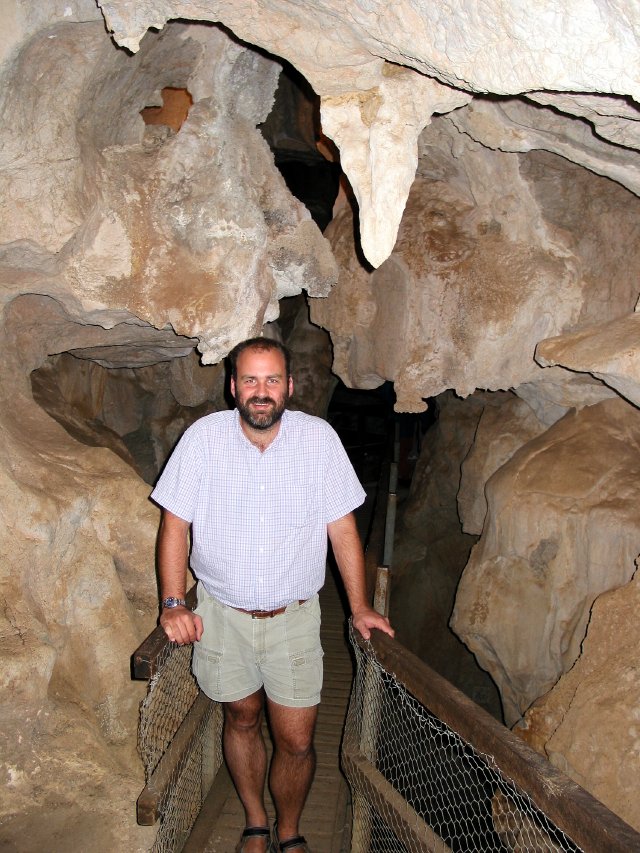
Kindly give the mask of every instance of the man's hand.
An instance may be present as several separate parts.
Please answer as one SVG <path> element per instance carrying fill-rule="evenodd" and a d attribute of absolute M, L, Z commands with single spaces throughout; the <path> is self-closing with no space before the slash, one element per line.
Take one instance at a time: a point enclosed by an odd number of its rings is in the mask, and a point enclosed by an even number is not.
<path fill-rule="evenodd" d="M 179 645 L 183 645 L 199 641 L 203 633 L 203 625 L 201 617 L 190 610 L 186 607 L 180 606 L 170 608 L 164 608 L 160 617 L 160 624 L 163 628 L 169 641 L 175 642 Z"/>
<path fill-rule="evenodd" d="M 387 618 L 382 616 L 367 604 L 366 594 L 364 554 L 354 515 L 352 512 L 327 524 L 327 532 L 332 545 L 334 555 L 343 581 L 351 609 L 353 625 L 367 641 L 370 637 L 371 629 L 379 629 L 393 638 L 394 632 Z"/>
<path fill-rule="evenodd" d="M 363 608 L 352 614 L 352 621 L 353 625 L 361 634 L 365 640 L 370 640 L 371 629 L 377 629 L 382 631 L 392 637 L 396 634 L 391 627 L 388 618 L 381 615 L 372 608 Z"/>

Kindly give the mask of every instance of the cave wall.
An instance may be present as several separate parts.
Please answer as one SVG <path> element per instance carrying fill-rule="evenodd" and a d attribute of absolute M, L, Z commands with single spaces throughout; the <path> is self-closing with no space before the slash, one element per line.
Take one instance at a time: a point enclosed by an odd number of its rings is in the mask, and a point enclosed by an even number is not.
<path fill-rule="evenodd" d="M 638 14 L 631 3 L 566 5 L 549 0 L 530 8 L 472 4 L 380 3 L 184 0 L 73 0 L 35 4 L 13 0 L 4 4 L 0 57 L 0 285 L 4 358 L 0 364 L 0 479 L 3 489 L 2 590 L 3 726 L 3 842 L 30 834 L 57 848 L 149 850 L 154 831 L 134 826 L 131 808 L 143 781 L 133 745 L 140 688 L 129 680 L 129 655 L 157 618 L 153 549 L 158 518 L 146 483 L 189 418 L 223 404 L 221 361 L 236 341 L 261 331 L 285 335 L 298 354 L 300 405 L 322 414 L 331 391 L 325 330 L 333 340 L 333 370 L 349 386 L 369 389 L 393 380 L 400 410 L 420 411 L 427 396 L 448 399 L 448 413 L 425 447 L 400 525 L 406 533 L 398 576 L 398 614 L 412 625 L 406 641 L 424 649 L 430 615 L 451 619 L 458 641 L 439 630 L 443 658 L 461 638 L 497 684 L 506 716 L 541 751 L 639 828 L 640 814 L 624 791 L 638 787 L 634 647 L 625 641 L 616 613 L 630 612 L 640 537 L 634 517 L 640 371 L 637 346 L 639 142 Z M 348 185 L 324 238 L 274 166 L 273 155 L 258 128 L 269 116 L 281 67 L 280 57 L 294 65 L 319 95 L 323 133 L 335 144 Z M 607 696 L 607 660 L 597 639 L 610 629 L 609 659 L 616 658 L 628 689 L 614 694 L 620 737 L 611 755 L 605 698 L 590 715 L 588 695 Z M 168 125 L 145 123 L 143 112 L 162 106 L 166 88 L 189 93 L 187 117 Z M 305 311 L 280 308 L 305 291 L 311 298 L 311 326 Z M 451 678 L 478 678 L 474 665 L 450 668 Z M 588 734 L 588 750 L 572 734 L 577 719 Z M 487 681 L 477 681 L 478 697 L 495 704 Z M 109 448 L 91 446 L 100 431 Z"/>
<path fill-rule="evenodd" d="M 114 46 L 95 4 L 10 4 L 14 22 L 5 32 L 2 56 L 0 187 L 0 281 L 3 357 L 0 367 L 0 466 L 3 491 L 1 547 L 2 768 L 5 794 L 0 807 L 0 846 L 20 849 L 149 850 L 156 830 L 135 825 L 135 803 L 144 783 L 136 746 L 138 706 L 145 687 L 130 680 L 130 655 L 156 622 L 158 610 L 154 558 L 159 511 L 148 501 L 149 484 L 185 426 L 200 413 L 225 406 L 222 358 L 237 341 L 266 329 L 279 313 L 279 300 L 307 290 L 324 293 L 337 278 L 330 249 L 306 209 L 291 196 L 257 127 L 269 112 L 281 65 L 244 46 L 217 27 L 170 25 L 161 33 L 150 33 L 135 57 Z M 165 87 L 187 90 L 194 102 L 181 129 L 145 123 L 140 111 L 160 105 Z M 291 333 L 305 338 L 310 359 L 327 352 L 326 332 L 304 333 L 304 317 Z M 327 408 L 319 395 L 313 404 Z"/>

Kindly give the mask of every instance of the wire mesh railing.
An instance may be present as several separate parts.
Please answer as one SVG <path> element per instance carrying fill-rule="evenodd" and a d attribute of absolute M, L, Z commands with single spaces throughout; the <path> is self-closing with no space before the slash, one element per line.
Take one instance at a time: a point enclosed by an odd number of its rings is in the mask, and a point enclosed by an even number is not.
<path fill-rule="evenodd" d="M 179 853 L 183 848 L 223 760 L 221 747 L 222 709 L 219 704 L 211 701 L 200 691 L 191 671 L 192 646 L 179 646 L 166 640 L 161 628 L 151 634 L 134 655 L 134 676 L 149 679 L 148 693 L 141 704 L 138 734 L 138 750 L 144 766 L 146 785 L 137 802 L 137 822 L 145 826 L 158 823 L 158 829 L 151 853 Z"/>
<path fill-rule="evenodd" d="M 145 769 L 145 781 L 148 782 L 151 775 L 198 695 L 198 687 L 190 671 L 192 646 L 179 647 L 167 642 L 157 661 L 157 670 L 149 682 L 147 693 L 141 704 L 138 731 L 138 750 Z"/>
<path fill-rule="evenodd" d="M 587 853 L 619 853 L 640 850 L 640 835 L 429 668 L 393 640 L 375 631 L 370 643 L 350 629 L 357 667 L 343 743 L 343 765 L 352 790 L 354 819 L 352 853 L 400 853 L 453 851 L 457 853 L 553 853 L 583 851 Z"/>

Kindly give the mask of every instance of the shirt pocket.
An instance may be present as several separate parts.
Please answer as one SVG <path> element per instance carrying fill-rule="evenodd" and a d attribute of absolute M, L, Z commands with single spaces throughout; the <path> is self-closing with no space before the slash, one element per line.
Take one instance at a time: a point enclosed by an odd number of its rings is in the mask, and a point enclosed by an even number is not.
<path fill-rule="evenodd" d="M 292 480 L 286 486 L 282 495 L 281 508 L 282 517 L 286 519 L 291 527 L 302 527 L 307 524 L 317 510 L 317 505 L 319 498 L 319 490 L 317 482 L 312 480 Z"/>

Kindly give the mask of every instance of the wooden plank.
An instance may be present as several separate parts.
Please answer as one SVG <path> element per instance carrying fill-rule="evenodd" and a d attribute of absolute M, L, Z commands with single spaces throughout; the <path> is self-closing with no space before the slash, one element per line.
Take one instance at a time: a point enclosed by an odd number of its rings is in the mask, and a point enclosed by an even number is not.
<path fill-rule="evenodd" d="M 184 719 L 137 801 L 137 822 L 141 825 L 153 825 L 161 815 L 162 804 L 177 768 L 184 762 L 193 747 L 192 739 L 204 716 L 211 706 L 212 702 L 204 693 L 200 692 Z"/>
<path fill-rule="evenodd" d="M 375 504 L 374 512 L 365 554 L 365 568 L 367 591 L 367 600 L 372 601 L 373 599 L 376 578 L 377 568 L 381 561 L 384 545 L 384 538 L 387 497 L 386 489 L 378 489 Z M 383 464 L 380 482 L 387 484 L 389 476 L 389 462 Z"/>
<path fill-rule="evenodd" d="M 340 776 L 339 783 L 339 795 L 335 810 L 335 816 L 333 829 L 328 847 L 329 853 L 343 853 L 350 850 L 351 844 L 351 834 L 352 826 L 350 802 L 350 792 L 345 779 Z"/>
<path fill-rule="evenodd" d="M 377 613 L 387 617 L 389 612 L 390 572 L 388 566 L 379 566 L 377 569 L 376 583 L 373 606 Z"/>
<path fill-rule="evenodd" d="M 387 511 L 385 523 L 384 545 L 382 563 L 386 566 L 391 567 L 393 563 L 393 555 L 395 535 L 396 510 L 397 506 L 397 495 L 393 492 L 389 492 L 387 499 Z M 395 467 L 395 462 L 392 466 L 392 473 Z"/>
<path fill-rule="evenodd" d="M 134 653 L 132 657 L 132 674 L 135 679 L 148 680 L 156 673 L 158 666 L 158 658 L 171 643 L 167 640 L 166 634 L 159 624 L 147 637 Z M 186 594 L 187 605 L 192 611 L 195 607 L 197 601 L 196 586 L 193 586 Z"/>
<path fill-rule="evenodd" d="M 190 835 L 181 853 L 205 853 L 209 849 L 211 832 L 211 828 L 217 824 L 223 811 L 226 801 L 234 792 L 233 785 L 224 762 L 220 768 L 213 785 L 206 799 Z"/>
<path fill-rule="evenodd" d="M 347 775 L 353 777 L 355 787 L 363 791 L 368 802 L 376 805 L 383 801 L 385 808 L 384 812 L 379 811 L 383 820 L 408 849 L 428 853 L 451 853 L 449 846 L 444 842 L 374 766 L 361 754 L 345 745 L 342 755 Z"/>
<path fill-rule="evenodd" d="M 628 853 L 632 850 L 640 850 L 640 834 L 524 742 L 398 642 L 380 631 L 373 631 L 371 640 L 376 657 L 385 670 L 393 675 L 418 701 L 477 751 L 493 757 L 500 770 L 526 793 L 533 801 L 559 828 L 588 853 Z M 365 649 L 367 643 L 357 634 L 357 642 Z"/>

